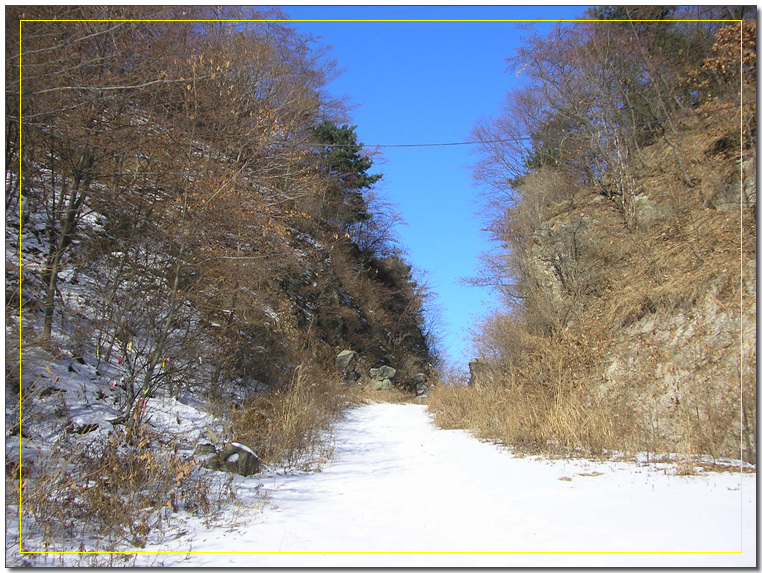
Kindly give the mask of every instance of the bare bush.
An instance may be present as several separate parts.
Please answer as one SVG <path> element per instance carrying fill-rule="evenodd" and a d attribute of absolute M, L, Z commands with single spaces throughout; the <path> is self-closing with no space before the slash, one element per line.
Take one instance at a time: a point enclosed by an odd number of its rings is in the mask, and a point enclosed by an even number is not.
<path fill-rule="evenodd" d="M 210 494 L 215 477 L 206 472 L 200 474 L 195 459 L 178 457 L 171 444 L 159 446 L 159 437 L 141 425 L 135 432 L 116 431 L 106 439 L 77 439 L 61 440 L 48 455 L 38 456 L 32 471 L 13 483 L 20 505 L 20 533 L 22 549 L 29 550 L 59 551 L 66 547 L 79 547 L 79 551 L 111 551 L 126 544 L 143 548 L 149 539 L 160 539 L 165 528 L 179 510 L 206 516 L 214 515 L 221 507 L 221 499 L 214 499 Z M 223 494 L 227 504 L 230 491 Z"/>

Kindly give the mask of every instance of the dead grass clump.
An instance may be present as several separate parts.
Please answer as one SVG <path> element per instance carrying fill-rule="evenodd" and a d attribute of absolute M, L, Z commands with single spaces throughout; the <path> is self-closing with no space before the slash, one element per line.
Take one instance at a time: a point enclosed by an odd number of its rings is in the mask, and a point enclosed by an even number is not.
<path fill-rule="evenodd" d="M 525 322 L 519 317 L 496 315 L 486 321 L 476 342 L 483 361 L 477 382 L 467 387 L 453 375 L 444 375 L 443 383 L 436 386 L 429 400 L 429 409 L 440 427 L 470 429 L 477 437 L 497 441 L 527 451 L 557 454 L 561 453 L 597 455 L 622 443 L 621 417 L 612 412 L 612 406 L 598 391 L 603 361 L 600 336 L 594 332 L 568 329 L 560 333 L 543 336 L 529 333 Z"/>
<path fill-rule="evenodd" d="M 606 403 L 580 388 L 557 388 L 550 390 L 518 383 L 515 379 L 503 380 L 492 379 L 488 383 L 471 386 L 438 386 L 432 393 L 429 403 L 429 411 L 433 413 L 436 424 L 447 429 L 469 429 L 478 437 L 513 446 L 524 452 L 549 454 L 598 455 L 617 444 L 617 428 Z"/>
<path fill-rule="evenodd" d="M 294 370 L 290 383 L 283 387 L 257 396 L 242 408 L 231 414 L 231 432 L 236 440 L 253 448 L 265 465 L 282 465 L 289 469 L 305 469 L 330 459 L 332 448 L 330 437 L 330 428 L 340 417 L 348 400 L 338 384 L 333 381 L 327 373 L 314 366 L 306 367 L 300 364 Z"/>
<path fill-rule="evenodd" d="M 474 393 L 464 386 L 458 386 L 443 384 L 432 391 L 428 400 L 428 411 L 434 415 L 435 424 L 443 429 L 471 429 L 471 420 L 469 414 L 474 407 L 472 403 L 475 399 Z"/>
<path fill-rule="evenodd" d="M 398 404 L 408 403 L 412 403 L 414 396 L 412 393 L 403 391 L 395 387 L 388 390 L 372 390 L 368 384 L 359 387 L 357 395 L 362 402 L 378 402 Z"/>
<path fill-rule="evenodd" d="M 129 433 L 123 430 L 113 432 L 108 438 L 96 438 L 85 444 L 79 441 L 61 441 L 46 456 L 39 455 L 30 475 L 7 481 L 6 494 L 19 502 L 21 522 L 21 541 L 23 549 L 53 551 L 79 546 L 79 551 L 104 551 L 113 550 L 127 543 L 135 547 L 143 548 L 152 534 L 161 536 L 161 529 L 179 509 L 209 516 L 215 508 L 215 501 L 210 498 L 211 476 L 196 472 L 196 461 L 178 457 L 172 447 L 162 446 L 158 437 L 144 425 Z"/>
<path fill-rule="evenodd" d="M 611 274 L 610 295 L 589 301 L 589 316 L 599 321 L 598 327 L 615 330 L 629 326 L 649 314 L 689 310 L 698 304 L 709 295 L 714 296 L 724 305 L 737 305 L 736 296 L 740 288 L 740 213 L 722 213 L 708 209 L 656 223 L 640 233 L 634 245 L 622 246 L 632 252 L 624 264 Z"/>

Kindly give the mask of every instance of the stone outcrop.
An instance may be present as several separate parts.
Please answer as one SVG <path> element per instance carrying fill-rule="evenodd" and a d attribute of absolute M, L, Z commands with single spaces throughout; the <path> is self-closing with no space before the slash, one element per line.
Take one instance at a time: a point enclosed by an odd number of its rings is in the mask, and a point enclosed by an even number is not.
<path fill-rule="evenodd" d="M 393 386 L 392 379 L 397 375 L 397 370 L 391 366 L 385 365 L 370 369 L 367 377 L 363 376 L 357 371 L 358 353 L 351 350 L 343 350 L 337 356 L 335 363 L 344 385 L 350 385 L 356 383 L 362 379 L 362 384 L 367 384 L 369 389 L 378 391 L 385 390 L 391 390 Z M 417 373 L 412 381 L 406 380 L 400 383 L 406 390 L 414 392 L 419 402 L 429 396 L 429 388 L 427 378 L 424 373 Z"/>
<path fill-rule="evenodd" d="M 428 387 L 426 375 L 422 373 L 418 373 L 415 377 L 414 385 L 415 389 L 416 397 L 426 398 L 429 394 L 429 387 Z"/>
<path fill-rule="evenodd" d="M 474 358 L 469 363 L 469 372 L 470 376 L 469 381 L 469 385 L 474 385 L 483 382 L 484 377 L 487 367 L 487 361 L 482 358 Z"/>
<path fill-rule="evenodd" d="M 412 386 L 416 395 L 413 399 L 413 403 L 419 404 L 423 404 L 429 396 L 429 388 L 426 375 L 422 373 L 418 373 L 415 377 Z"/>
<path fill-rule="evenodd" d="M 225 472 L 238 474 L 245 477 L 260 472 L 260 461 L 258 457 L 251 449 L 244 445 L 234 442 L 228 445 L 218 452 L 213 444 L 206 442 L 202 442 L 197 445 L 194 454 L 200 456 L 207 456 L 203 466 L 208 469 Z"/>
<path fill-rule="evenodd" d="M 391 379 L 396 375 L 396 369 L 385 365 L 378 368 L 371 368 L 369 372 L 371 377 L 370 388 L 374 390 L 388 390 L 392 389 L 392 384 Z"/>
<path fill-rule="evenodd" d="M 348 350 L 344 350 L 336 357 L 336 366 L 341 375 L 343 384 L 350 385 L 358 381 L 361 375 L 356 370 L 357 359 L 358 355 L 355 351 Z"/>

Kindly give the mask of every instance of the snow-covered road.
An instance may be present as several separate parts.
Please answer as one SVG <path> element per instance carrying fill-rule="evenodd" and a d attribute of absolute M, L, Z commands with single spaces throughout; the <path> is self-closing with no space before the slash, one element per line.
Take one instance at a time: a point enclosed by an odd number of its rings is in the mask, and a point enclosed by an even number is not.
<path fill-rule="evenodd" d="M 625 463 L 547 460 L 515 457 L 491 444 L 480 442 L 463 431 L 441 431 L 431 424 L 424 405 L 373 404 L 350 411 L 337 430 L 335 460 L 320 473 L 259 478 L 272 504 L 268 510 L 245 517 L 245 527 L 192 531 L 192 552 L 186 555 L 161 554 L 159 562 L 167 565 L 268 567 L 273 566 L 603 566 L 637 565 L 664 566 L 756 566 L 755 474 L 715 473 L 693 476 L 675 476 L 673 471 Z M 145 549 L 159 551 L 181 548 L 175 544 Z"/>

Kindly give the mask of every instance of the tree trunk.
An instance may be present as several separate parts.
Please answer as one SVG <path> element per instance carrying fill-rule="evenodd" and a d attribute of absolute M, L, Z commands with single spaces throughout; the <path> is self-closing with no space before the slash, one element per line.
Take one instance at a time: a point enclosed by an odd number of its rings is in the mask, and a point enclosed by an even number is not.
<path fill-rule="evenodd" d="M 77 221 L 77 216 L 86 196 L 85 190 L 87 186 L 80 176 L 78 177 L 68 197 L 64 221 L 56 238 L 55 227 L 55 220 L 51 222 L 51 243 L 47 257 L 43 277 L 47 285 L 44 307 L 44 315 L 42 339 L 43 346 L 49 349 L 55 308 L 55 297 L 57 290 L 57 281 L 62 258 L 67 249 L 72 243 Z"/>

